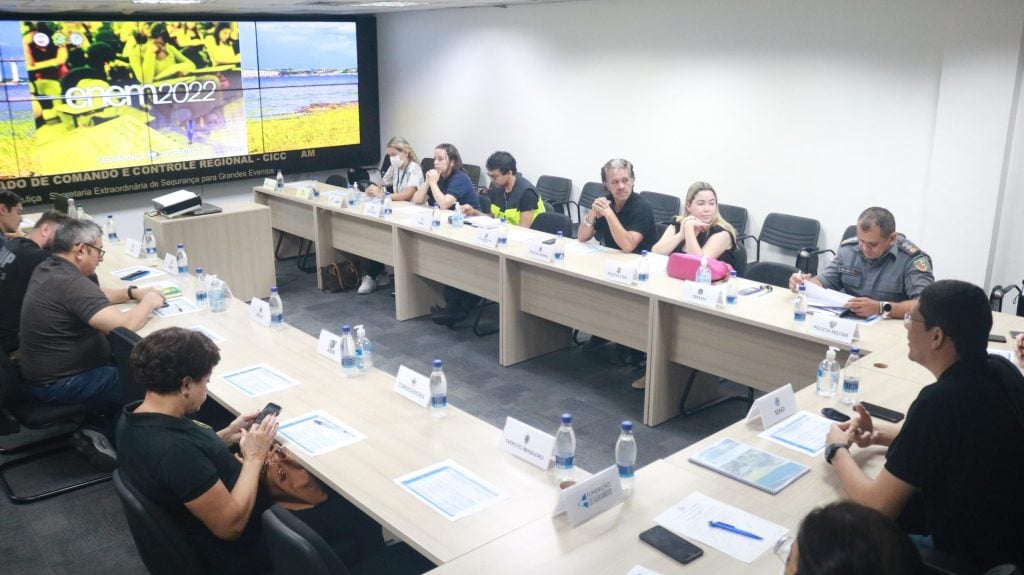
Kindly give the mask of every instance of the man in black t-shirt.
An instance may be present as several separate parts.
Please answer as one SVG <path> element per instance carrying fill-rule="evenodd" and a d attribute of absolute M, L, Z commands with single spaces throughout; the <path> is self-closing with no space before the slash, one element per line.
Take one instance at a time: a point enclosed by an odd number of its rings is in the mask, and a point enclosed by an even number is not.
<path fill-rule="evenodd" d="M 1002 357 L 987 355 L 987 338 L 992 326 L 992 316 L 985 293 L 973 284 L 954 280 L 941 280 L 926 288 L 903 319 L 908 331 L 909 358 L 931 371 L 938 381 L 923 388 L 909 410 L 903 426 L 874 422 L 859 403 L 852 420 L 832 427 L 827 436 L 826 460 L 832 464 L 848 497 L 900 520 L 909 532 L 919 535 L 918 544 L 962 557 L 983 570 L 1008 562 L 1024 567 L 1024 495 L 1024 442 L 1024 377 L 1017 367 Z M 861 446 L 880 445 L 888 447 L 885 466 L 875 479 L 866 475 L 848 450 L 854 442 Z"/>
<path fill-rule="evenodd" d="M 59 226 L 69 218 L 66 214 L 51 210 L 42 214 L 26 238 L 13 238 L 0 248 L 0 347 L 4 353 L 10 353 L 17 349 L 19 344 L 18 336 L 22 303 L 33 271 L 43 261 L 47 258 L 54 234 Z"/>
<path fill-rule="evenodd" d="M 651 204 L 633 191 L 635 180 L 633 165 L 629 161 L 622 159 L 611 159 L 601 169 L 602 182 L 610 195 L 595 200 L 591 210 L 581 223 L 578 233 L 579 241 L 585 242 L 596 236 L 602 245 L 629 253 L 639 253 L 644 250 L 650 250 L 657 239 L 653 210 Z"/>

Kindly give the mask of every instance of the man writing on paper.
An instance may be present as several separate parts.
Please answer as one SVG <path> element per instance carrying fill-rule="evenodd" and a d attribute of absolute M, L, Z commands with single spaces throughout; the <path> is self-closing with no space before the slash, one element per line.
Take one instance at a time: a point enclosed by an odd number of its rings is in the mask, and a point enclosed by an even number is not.
<path fill-rule="evenodd" d="M 795 292 L 802 281 L 810 281 L 826 288 L 845 292 L 853 296 L 846 305 L 859 317 L 881 316 L 899 318 L 904 316 L 924 289 L 934 281 L 932 261 L 929 256 L 895 230 L 895 221 L 892 213 L 882 207 L 870 207 L 860 214 L 856 228 L 857 237 L 842 242 L 838 254 L 829 264 L 824 273 L 816 277 L 798 272 L 790 276 L 789 287 Z"/>
<path fill-rule="evenodd" d="M 489 216 L 500 219 L 504 217 L 509 224 L 527 228 L 531 227 L 535 214 L 545 212 L 544 205 L 534 185 L 518 172 L 515 158 L 507 152 L 499 151 L 492 154 L 487 160 L 485 166 L 491 182 L 487 195 L 491 203 Z M 463 207 L 464 215 L 471 216 L 485 215 L 468 205 Z"/>
<path fill-rule="evenodd" d="M 639 253 L 643 250 L 650 250 L 657 239 L 653 210 L 651 204 L 633 191 L 635 180 L 634 168 L 630 161 L 622 159 L 611 159 L 601 169 L 602 182 L 609 193 L 606 197 L 595 200 L 591 210 L 581 223 L 578 232 L 578 237 L 581 242 L 586 242 L 595 236 L 602 245 L 629 253 Z"/>
<path fill-rule="evenodd" d="M 904 317 L 909 347 L 908 357 L 933 373 L 938 381 L 921 389 L 901 426 L 874 421 L 860 403 L 852 420 L 831 427 L 827 437 L 826 459 L 834 468 L 849 498 L 898 519 L 924 549 L 932 546 L 975 563 L 981 571 L 1002 563 L 1024 564 L 1024 492 L 1020 484 L 1024 470 L 1024 377 L 1017 367 L 1002 357 L 987 354 L 987 338 L 992 325 L 992 313 L 985 293 L 975 285 L 955 280 L 942 280 L 926 288 Z M 853 442 L 862 447 L 877 445 L 888 447 L 885 466 L 874 479 L 865 474 L 849 451 Z"/>

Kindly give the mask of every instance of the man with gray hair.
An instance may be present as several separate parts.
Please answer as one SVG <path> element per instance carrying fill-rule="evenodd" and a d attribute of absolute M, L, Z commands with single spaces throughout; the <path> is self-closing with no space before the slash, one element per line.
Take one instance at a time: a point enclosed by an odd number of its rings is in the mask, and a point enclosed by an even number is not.
<path fill-rule="evenodd" d="M 585 242 L 596 236 L 602 245 L 620 250 L 627 253 L 639 253 L 643 250 L 650 250 L 657 239 L 657 234 L 652 205 L 634 191 L 635 175 L 632 163 L 623 159 L 611 159 L 601 169 L 602 182 L 609 193 L 606 197 L 595 199 L 591 210 L 580 223 L 578 238 L 581 242 Z"/>
<path fill-rule="evenodd" d="M 842 291 L 853 296 L 847 305 L 854 314 L 861 317 L 875 316 L 901 318 L 912 308 L 914 301 L 924 289 L 934 282 L 933 269 L 930 257 L 902 234 L 896 233 L 894 215 L 882 207 L 870 207 L 859 215 L 855 236 L 842 242 L 838 253 L 821 275 L 815 277 L 797 272 L 792 275 L 789 283 L 791 290 L 796 291 L 801 282 L 810 281 L 826 288 Z"/>

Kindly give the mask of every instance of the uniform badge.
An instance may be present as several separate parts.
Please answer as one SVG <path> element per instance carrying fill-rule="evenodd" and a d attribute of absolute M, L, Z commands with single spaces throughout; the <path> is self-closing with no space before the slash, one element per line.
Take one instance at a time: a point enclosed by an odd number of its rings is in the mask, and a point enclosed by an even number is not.
<path fill-rule="evenodd" d="M 913 261 L 914 266 L 918 271 L 925 272 L 930 271 L 930 265 L 927 257 L 920 257 Z"/>

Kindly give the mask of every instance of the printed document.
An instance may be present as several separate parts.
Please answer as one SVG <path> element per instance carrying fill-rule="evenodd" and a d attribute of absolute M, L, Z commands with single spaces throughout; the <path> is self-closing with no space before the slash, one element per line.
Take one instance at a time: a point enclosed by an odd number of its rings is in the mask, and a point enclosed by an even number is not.
<path fill-rule="evenodd" d="M 833 422 L 819 415 L 804 411 L 800 411 L 759 434 L 758 436 L 808 455 L 815 456 L 819 455 L 823 452 L 826 442 L 826 435 Z"/>
<path fill-rule="evenodd" d="M 699 492 L 693 492 L 683 500 L 654 518 L 655 522 L 678 535 L 699 541 L 748 564 L 757 559 L 787 533 L 787 529 L 781 526 L 737 508 L 716 500 Z M 741 530 L 760 536 L 760 540 L 737 534 L 730 531 L 709 526 L 709 521 L 725 523 Z"/>
<path fill-rule="evenodd" d="M 728 438 L 690 457 L 690 461 L 697 464 L 767 492 L 775 494 L 809 471 L 808 467 Z"/>
<path fill-rule="evenodd" d="M 506 494 L 450 460 L 446 460 L 395 480 L 399 485 L 451 521 L 455 521 L 472 514 L 498 501 L 507 498 Z"/>
<path fill-rule="evenodd" d="M 253 366 L 226 374 L 220 377 L 249 396 L 256 396 L 281 390 L 298 384 L 299 383 L 264 364 L 258 364 Z"/>
<path fill-rule="evenodd" d="M 349 445 L 366 438 L 363 434 L 357 431 L 340 421 L 331 417 L 323 411 L 316 411 L 290 420 L 280 424 L 278 433 L 291 444 L 296 446 L 312 456 L 316 456 Z"/>

